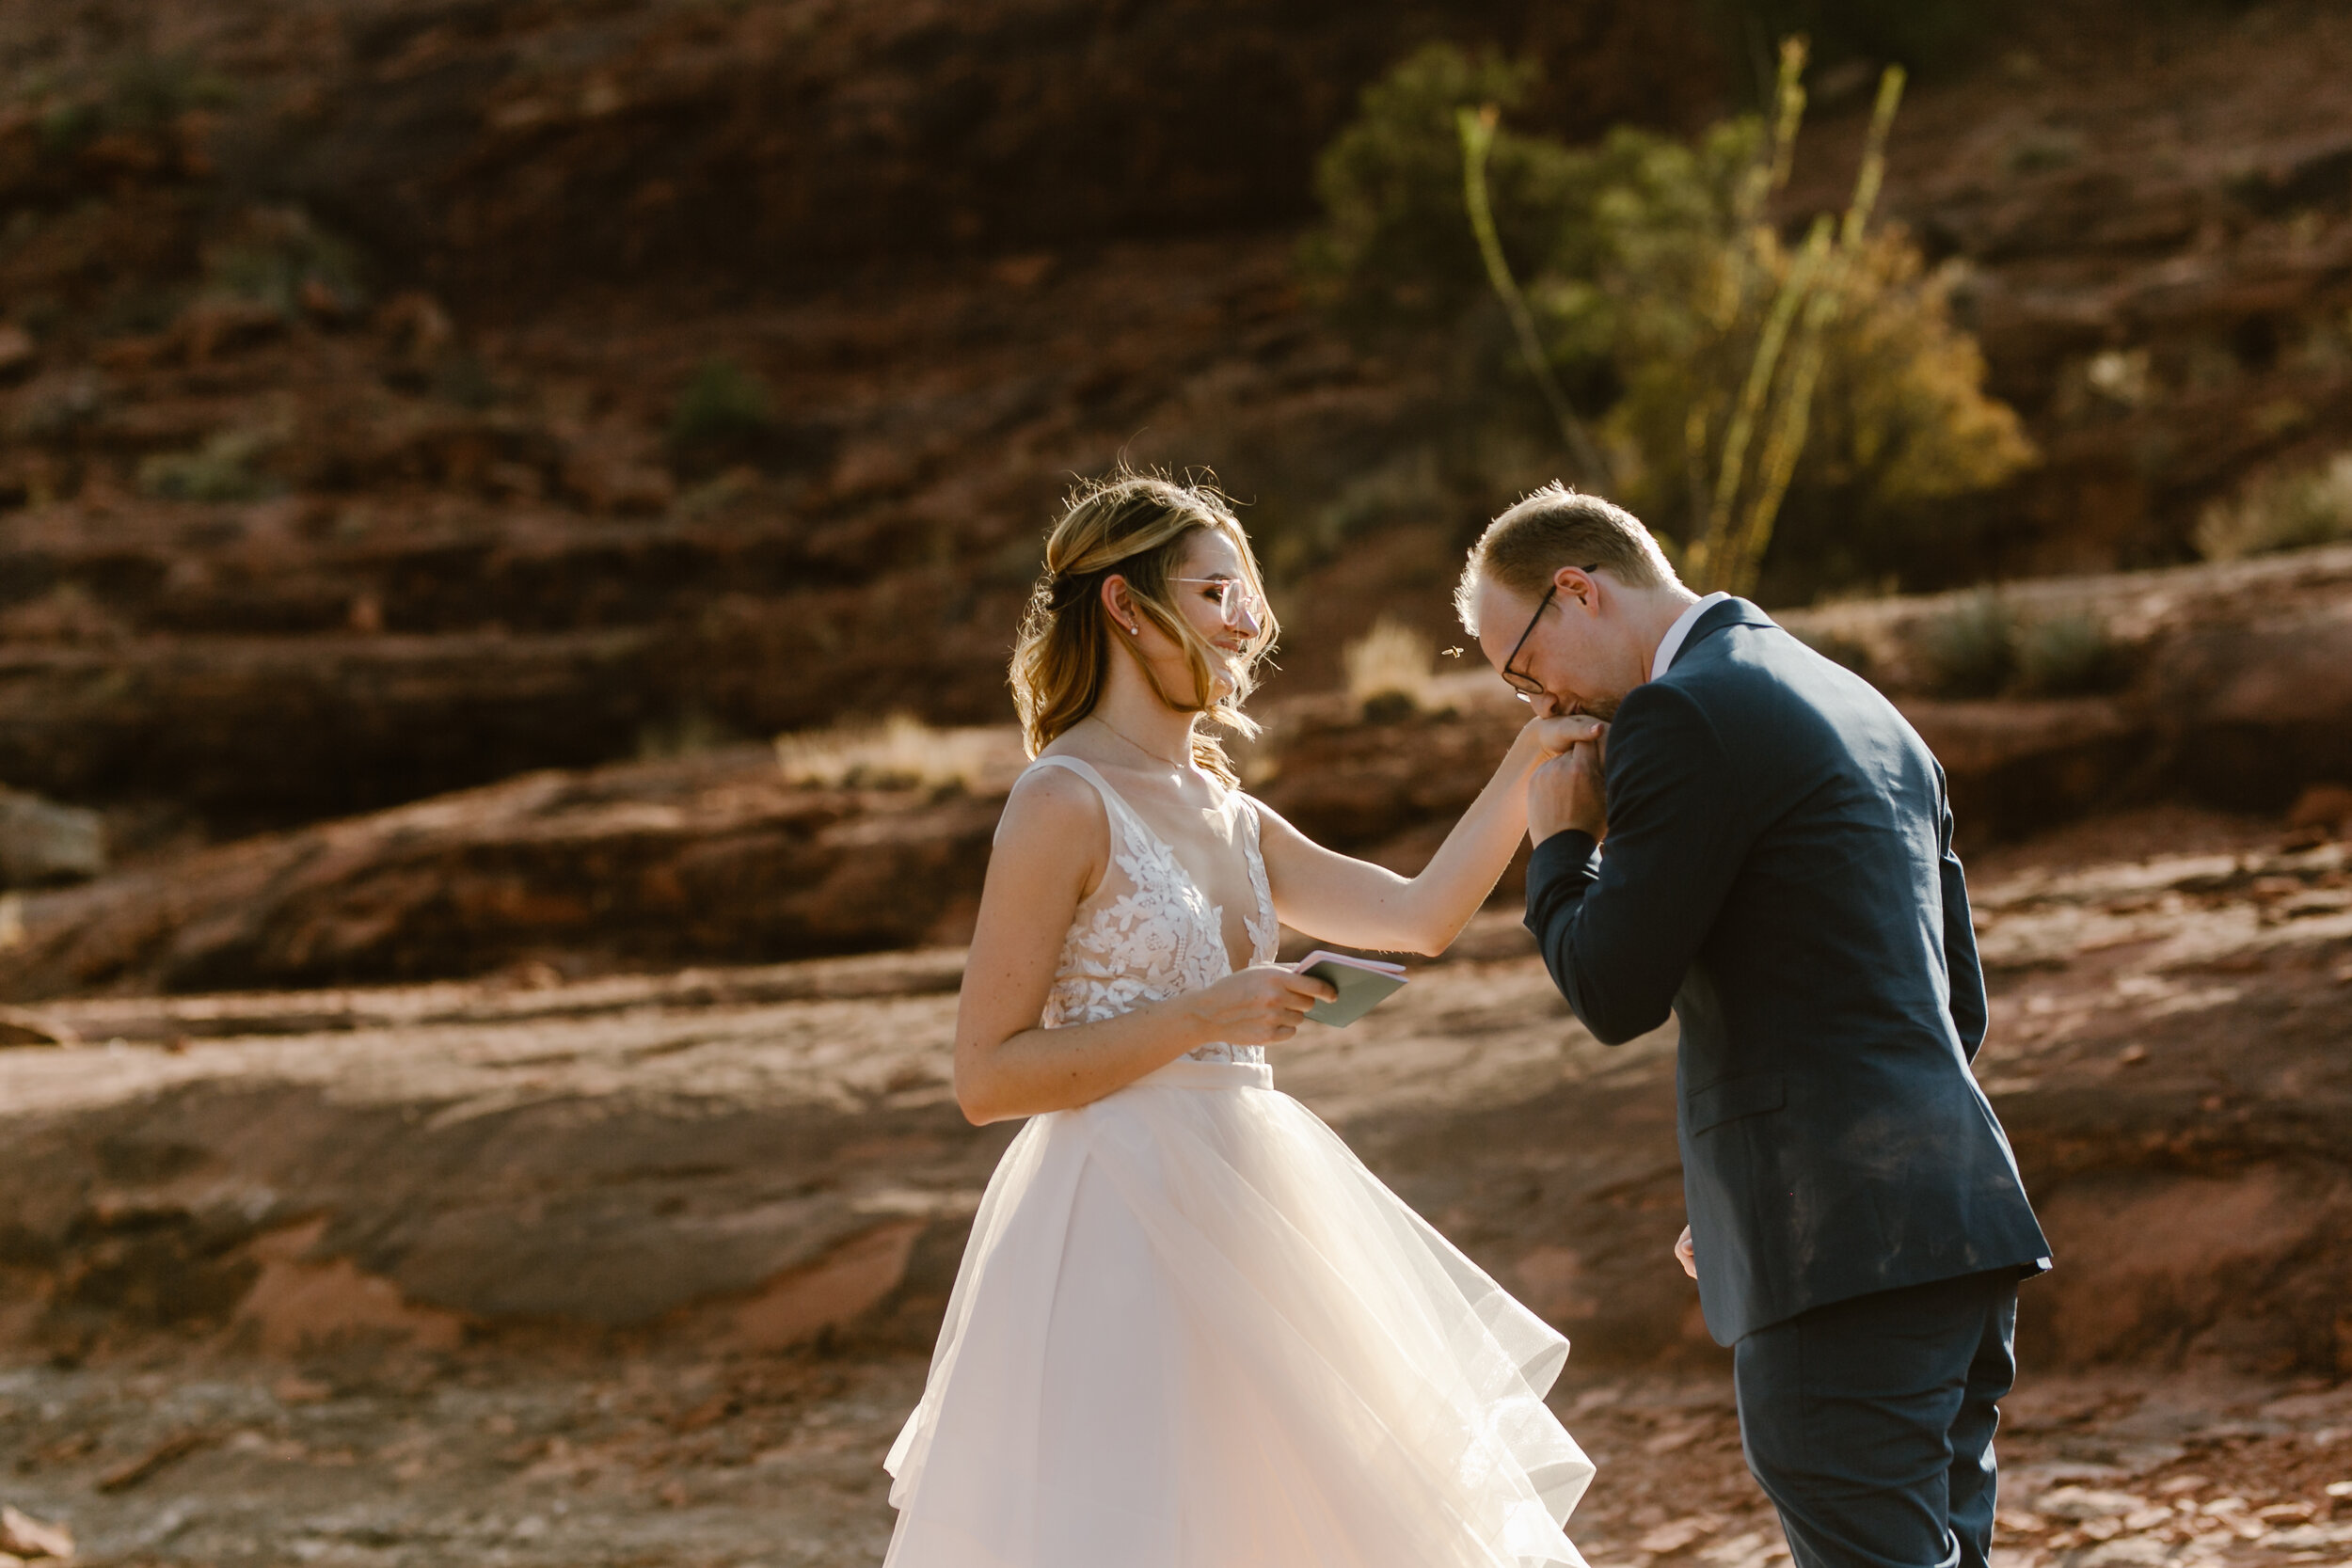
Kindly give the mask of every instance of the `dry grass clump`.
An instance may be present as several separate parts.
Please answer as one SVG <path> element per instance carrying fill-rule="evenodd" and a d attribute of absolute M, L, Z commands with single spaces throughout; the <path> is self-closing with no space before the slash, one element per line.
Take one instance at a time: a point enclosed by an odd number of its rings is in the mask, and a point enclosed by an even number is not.
<path fill-rule="evenodd" d="M 2352 538 L 2352 451 L 2345 451 L 2323 464 L 2263 476 L 2247 486 L 2234 500 L 2216 503 L 2205 509 L 2192 540 L 2204 559 L 2220 561 L 2317 546 Z"/>
<path fill-rule="evenodd" d="M 935 729 L 902 712 L 876 723 L 851 723 L 822 730 L 789 732 L 776 737 L 773 748 L 787 783 L 803 787 L 943 788 L 973 789 L 1005 760 L 1006 732 L 985 727 Z"/>
<path fill-rule="evenodd" d="M 1443 705 L 1437 700 L 1433 641 L 1422 632 L 1391 617 L 1382 616 L 1361 639 L 1347 643 L 1343 650 L 1347 695 L 1372 719 L 1403 717 Z"/>

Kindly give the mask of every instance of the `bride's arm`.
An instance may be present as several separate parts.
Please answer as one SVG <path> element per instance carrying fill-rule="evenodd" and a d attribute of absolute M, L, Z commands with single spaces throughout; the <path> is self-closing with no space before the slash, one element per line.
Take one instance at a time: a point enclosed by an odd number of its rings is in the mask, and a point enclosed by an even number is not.
<path fill-rule="evenodd" d="M 1088 1104 L 1209 1042 L 1269 1044 L 1291 1038 L 1307 1006 L 1334 994 L 1328 985 L 1268 966 L 1243 970 L 1213 987 L 1137 1007 L 1108 1021 L 1046 1029 L 1039 1022 L 1077 905 L 1099 880 L 1108 858 L 1109 824 L 1100 797 L 1089 784 L 1061 768 L 1040 769 L 1014 789 L 998 830 L 961 993 L 955 1044 L 954 1088 L 966 1118 L 980 1124 Z"/>
<path fill-rule="evenodd" d="M 1260 802 L 1263 848 L 1278 911 L 1284 923 L 1314 938 L 1356 948 L 1436 954 L 1443 952 L 1481 907 L 1507 865 L 1526 827 L 1526 782 L 1536 767 L 1569 743 L 1598 732 L 1597 721 L 1580 718 L 1532 720 L 1521 729 L 1496 772 L 1420 875 L 1408 879 L 1380 866 L 1324 848 Z"/>

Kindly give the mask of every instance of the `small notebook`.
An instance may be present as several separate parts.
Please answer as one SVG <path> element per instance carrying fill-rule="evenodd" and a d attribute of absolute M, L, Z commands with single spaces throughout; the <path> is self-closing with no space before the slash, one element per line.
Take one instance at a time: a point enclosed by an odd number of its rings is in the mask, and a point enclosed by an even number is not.
<path fill-rule="evenodd" d="M 1340 993 L 1335 1001 L 1315 1003 L 1304 1015 L 1309 1019 L 1337 1027 L 1352 1023 L 1408 982 L 1403 965 L 1317 949 L 1293 966 L 1295 973 L 1311 975 L 1332 985 Z"/>

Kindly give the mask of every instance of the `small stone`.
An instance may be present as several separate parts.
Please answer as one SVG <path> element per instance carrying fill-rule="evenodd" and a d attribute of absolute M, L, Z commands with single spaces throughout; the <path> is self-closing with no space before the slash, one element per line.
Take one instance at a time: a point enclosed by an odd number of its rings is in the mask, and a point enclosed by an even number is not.
<path fill-rule="evenodd" d="M 2047 1516 L 2079 1522 L 2116 1520 L 2139 1513 L 2148 1507 L 2146 1499 L 2134 1495 L 2065 1485 L 2045 1494 L 2034 1504 L 2036 1511 Z"/>
<path fill-rule="evenodd" d="M 1665 1555 L 1680 1551 L 1697 1541 L 1714 1533 L 1718 1521 L 1703 1516 L 1693 1516 L 1667 1522 L 1645 1533 L 1637 1544 L 1638 1549 L 1655 1555 Z"/>
<path fill-rule="evenodd" d="M 0 381 L 18 379 L 30 372 L 38 360 L 38 347 L 31 335 L 23 328 L 12 324 L 0 324 Z"/>
<path fill-rule="evenodd" d="M 2341 835 L 2352 832 L 2352 788 L 2340 784 L 2324 784 L 2308 786 L 2288 812 L 2287 824 L 2292 829 L 2312 829 Z"/>
<path fill-rule="evenodd" d="M 56 803 L 35 795 L 0 786 L 0 882 L 18 887 L 83 880 L 102 875 L 107 863 L 103 820 L 95 811 Z"/>
<path fill-rule="evenodd" d="M 2123 1536 L 2109 1541 L 2089 1552 L 2080 1560 L 2080 1568 L 2153 1568 L 2167 1561 L 2171 1550 L 2165 1541 L 2150 1536 Z"/>
<path fill-rule="evenodd" d="M 72 1560 L 76 1550 L 73 1536 L 66 1527 L 36 1519 L 11 1507 L 0 1505 L 0 1550 L 21 1559 Z"/>

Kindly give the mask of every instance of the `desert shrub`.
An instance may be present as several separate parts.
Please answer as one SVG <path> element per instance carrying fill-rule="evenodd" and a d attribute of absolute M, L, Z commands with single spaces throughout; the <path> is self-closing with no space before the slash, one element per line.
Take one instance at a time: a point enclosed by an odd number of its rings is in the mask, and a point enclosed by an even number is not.
<path fill-rule="evenodd" d="M 1513 108 L 1524 101 L 1535 79 L 1535 68 L 1435 43 L 1411 55 L 1363 91 L 1359 115 L 1321 152 L 1314 182 L 1326 221 L 1303 242 L 1303 270 L 1327 300 L 1369 317 L 1448 319 L 1484 293 L 1480 260 L 1463 215 L 1461 157 L 1454 126 L 1457 108 L 1491 103 Z M 1549 250 L 1575 204 L 1565 190 L 1571 160 L 1556 144 L 1504 132 L 1497 137 L 1488 174 L 1505 245 L 1516 255 Z"/>
<path fill-rule="evenodd" d="M 215 292 L 264 305 L 289 317 L 322 301 L 341 310 L 355 308 L 365 299 L 363 261 L 355 246 L 318 225 L 298 206 L 248 210 L 223 242 L 211 248 L 206 260 L 207 285 Z"/>
<path fill-rule="evenodd" d="M 2074 610 L 2026 623 L 2018 629 L 2015 641 L 2017 684 L 2026 693 L 2047 696 L 2088 695 L 2115 689 L 2130 676 L 2127 651 L 2115 640 L 2104 620 L 2089 610 Z"/>
<path fill-rule="evenodd" d="M 762 436 L 776 425 L 774 394 L 763 379 L 730 359 L 711 359 L 701 365 L 682 391 L 674 409 L 669 433 L 673 443 L 680 447 L 721 445 Z"/>
<path fill-rule="evenodd" d="M 1537 325 L 1543 351 L 1588 415 L 1599 413 L 1613 491 L 1664 534 L 1696 537 L 1713 497 L 1712 470 L 1773 307 L 1805 253 L 1754 218 L 1785 144 L 1753 115 L 1720 123 L 1689 143 L 1624 126 L 1582 149 L 1498 128 L 1486 169 L 1496 230 Z M 1837 249 L 1837 306 L 1820 331 L 1811 409 L 1787 496 L 1792 513 L 1837 518 L 1851 557 L 1900 569 L 1909 542 L 1939 527 L 1952 499 L 1998 485 L 2032 458 L 2014 411 L 1984 393 L 1982 355 L 1950 317 L 1948 277 L 1930 270 L 1910 240 L 1890 230 Z M 1317 179 L 1327 219 L 1303 258 L 1322 295 L 1358 320 L 1459 320 L 1484 308 L 1481 263 L 1465 212 L 1458 111 L 1524 99 L 1532 72 L 1438 45 L 1413 55 L 1363 95 L 1361 114 L 1327 150 Z M 1481 372 L 1489 380 L 1521 382 L 1499 344 Z"/>
<path fill-rule="evenodd" d="M 136 55 L 121 61 L 104 77 L 87 76 L 43 91 L 48 100 L 35 121 L 40 151 L 50 156 L 69 156 L 102 135 L 116 131 L 148 132 L 164 128 L 191 109 L 224 108 L 237 101 L 235 86 L 185 55 Z"/>
<path fill-rule="evenodd" d="M 1917 651 L 1930 685 L 1940 694 L 1955 697 L 1993 697 L 2007 688 L 2016 673 L 2020 638 L 2016 616 L 2008 602 L 1994 590 L 1987 587 L 1964 597 L 1917 628 Z"/>
<path fill-rule="evenodd" d="M 217 503 L 259 499 L 276 492 L 278 484 L 257 466 L 267 443 L 248 432 L 219 432 L 195 451 L 151 455 L 142 460 L 135 473 L 139 490 L 158 499 Z"/>
<path fill-rule="evenodd" d="M 1360 638 L 1346 644 L 1343 651 L 1347 693 L 1370 720 L 1394 720 L 1431 708 L 1434 705 L 1434 643 L 1426 635 L 1391 617 L 1383 616 Z"/>
<path fill-rule="evenodd" d="M 236 87 L 186 55 L 140 55 L 123 61 L 113 72 L 105 98 L 105 118 L 109 125 L 125 128 L 146 128 L 165 126 L 190 109 L 228 107 L 237 100 Z"/>
<path fill-rule="evenodd" d="M 470 410 L 481 411 L 496 405 L 504 394 L 488 368 L 481 359 L 471 354 L 460 352 L 447 356 L 432 373 L 430 385 L 435 395 L 450 403 Z"/>
<path fill-rule="evenodd" d="M 1947 278 L 1926 271 L 1915 245 L 1890 231 L 1864 244 L 1844 279 L 1840 309 L 1825 329 L 1808 430 L 1788 495 L 1791 511 L 1840 513 L 1854 533 L 1880 536 L 1865 554 L 1900 558 L 1905 538 L 1935 525 L 1938 504 L 2000 484 L 2033 455 L 2014 411 L 1981 391 L 1986 366 L 1977 343 L 1950 321 Z M 1618 485 L 1634 511 L 1661 525 L 1695 531 L 1708 502 L 1706 455 L 1719 444 L 1751 357 L 1762 311 L 1795 263 L 1794 253 L 1766 234 L 1757 238 L 1758 283 L 1735 317 L 1710 316 L 1705 280 L 1638 296 L 1625 312 L 1620 355 L 1627 391 L 1607 420 L 1621 454 Z"/>
<path fill-rule="evenodd" d="M 2343 452 L 2323 464 L 2265 475 L 2251 482 L 2235 499 L 2212 504 L 2203 513 L 2193 535 L 2196 547 L 2207 560 L 2228 560 L 2352 539 L 2352 452 Z"/>

